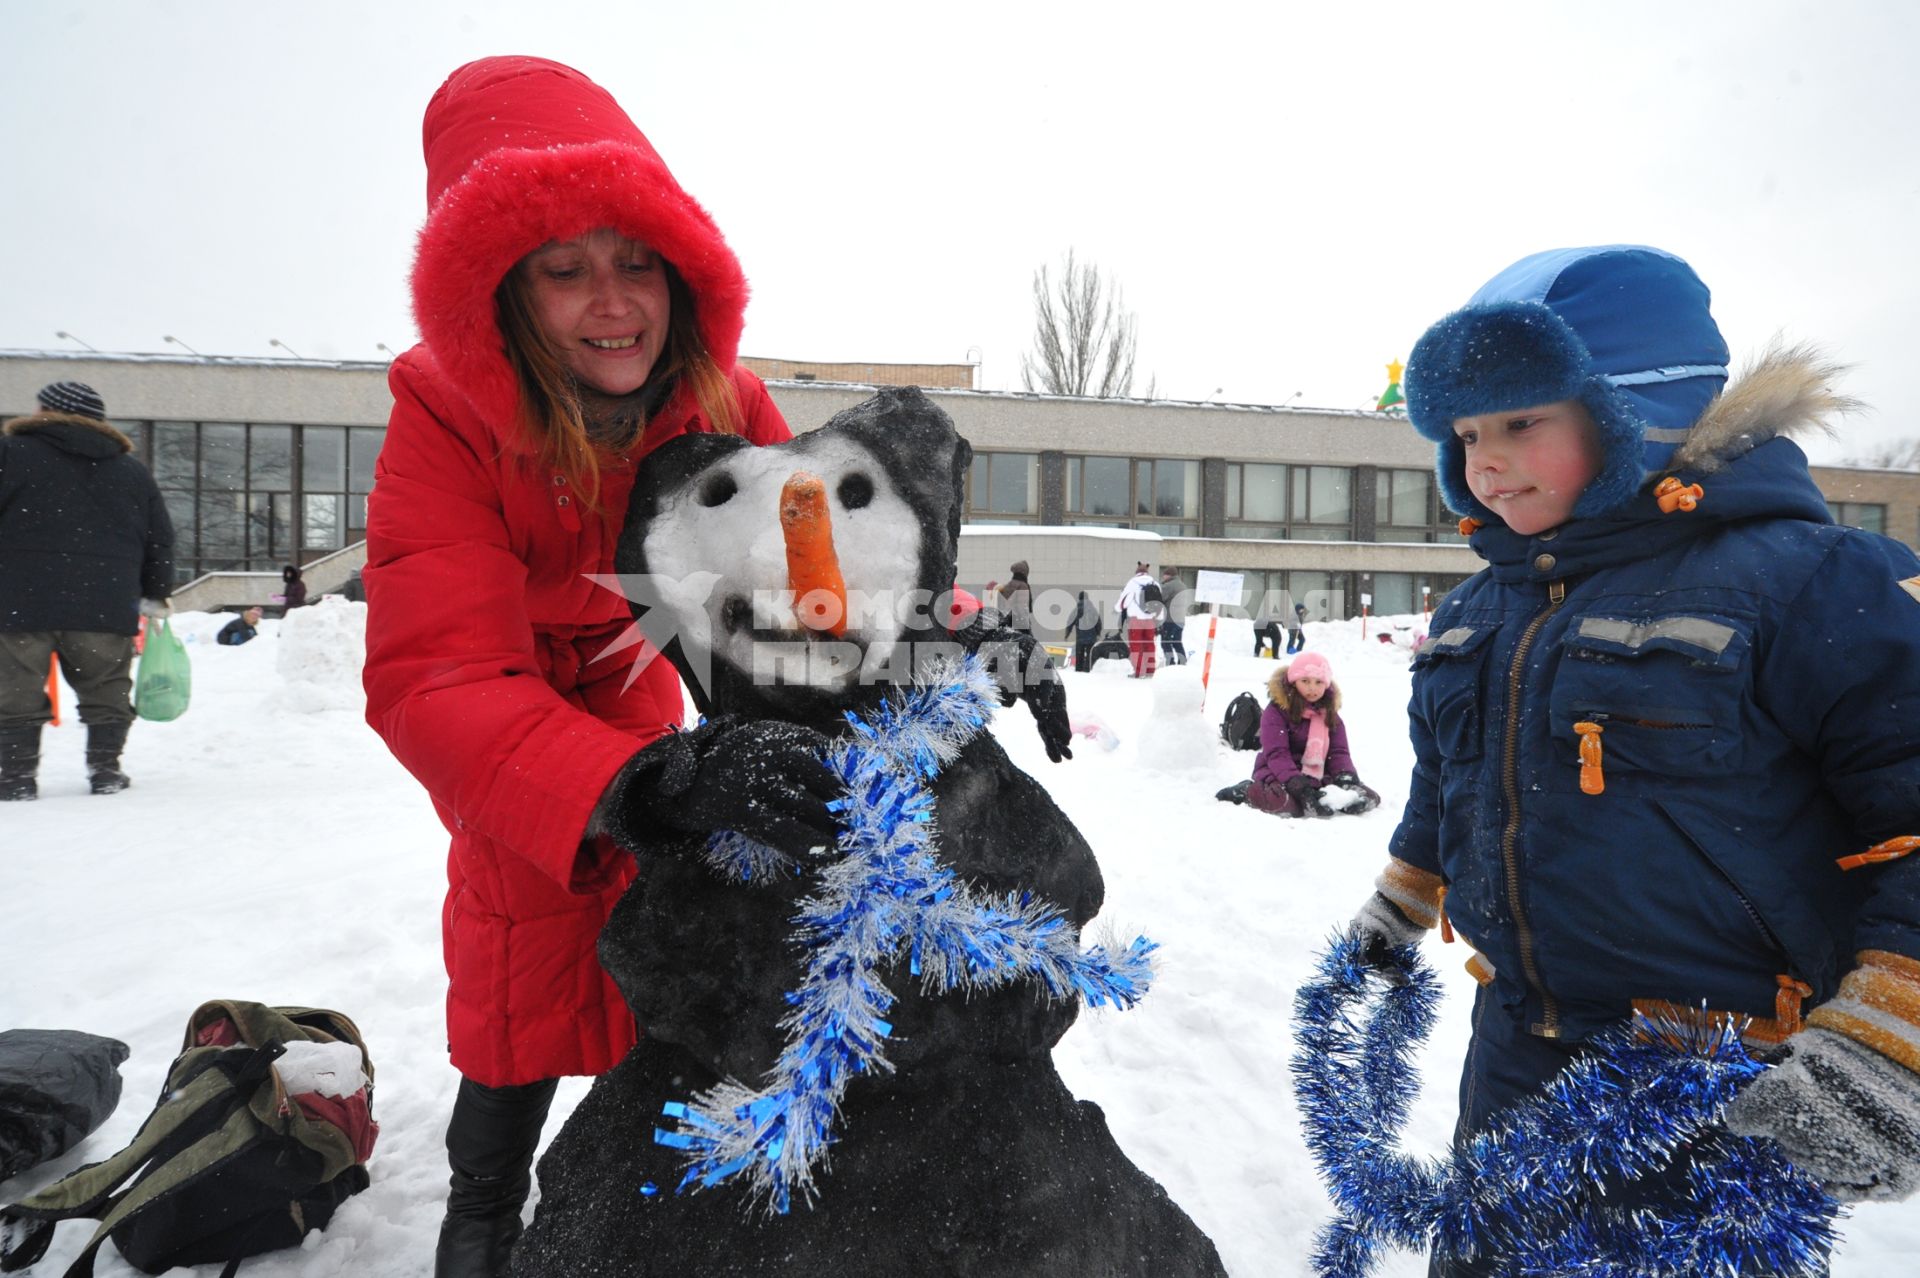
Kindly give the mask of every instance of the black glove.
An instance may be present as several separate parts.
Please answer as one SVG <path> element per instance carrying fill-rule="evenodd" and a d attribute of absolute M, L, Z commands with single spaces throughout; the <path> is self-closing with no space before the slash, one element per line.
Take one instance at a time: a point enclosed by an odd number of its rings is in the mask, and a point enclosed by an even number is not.
<path fill-rule="evenodd" d="M 1362 959 L 1392 977 L 1402 971 L 1394 951 L 1401 948 L 1418 945 L 1430 930 L 1410 920 L 1393 901 L 1376 890 L 1356 913 L 1350 925 L 1363 943 Z"/>
<path fill-rule="evenodd" d="M 1033 716 L 1050 761 L 1057 762 L 1071 758 L 1072 729 L 1068 717 L 1064 689 L 1046 651 L 1030 633 L 1005 627 L 989 628 L 982 620 L 983 613 L 974 615 L 965 626 L 952 632 L 967 650 L 983 659 L 999 685 L 1003 706 L 1011 706 L 1016 699 L 1024 700 Z"/>
<path fill-rule="evenodd" d="M 1920 1078 L 1900 1063 L 1843 1034 L 1813 1026 L 1787 1039 L 1787 1060 L 1753 1080 L 1725 1111 L 1726 1126 L 1735 1134 L 1775 1139 L 1790 1162 L 1821 1181 L 1826 1193 L 1843 1202 L 1905 1199 L 1920 1187 Z"/>
<path fill-rule="evenodd" d="M 1302 773 L 1298 773 L 1283 782 L 1283 788 L 1289 795 L 1305 804 L 1313 797 L 1317 796 L 1322 786 L 1322 781 Z"/>
<path fill-rule="evenodd" d="M 830 743 L 813 729 L 777 720 L 741 720 L 723 716 L 691 730 L 672 733 L 640 750 L 618 773 L 596 809 L 592 828 L 632 851 L 646 850 L 665 834 L 703 834 L 730 829 L 795 858 L 834 843 L 839 832 L 826 804 L 841 796 L 842 786 L 821 760 Z"/>

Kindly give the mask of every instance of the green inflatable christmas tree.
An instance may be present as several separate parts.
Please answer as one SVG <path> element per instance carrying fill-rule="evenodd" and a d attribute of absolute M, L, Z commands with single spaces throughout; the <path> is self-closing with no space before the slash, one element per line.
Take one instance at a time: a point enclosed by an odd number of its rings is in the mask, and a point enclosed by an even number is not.
<path fill-rule="evenodd" d="M 1401 387 L 1401 380 L 1405 365 L 1396 359 L 1387 365 L 1389 384 L 1376 402 L 1376 411 L 1406 411 L 1401 407 L 1405 402 Z"/>

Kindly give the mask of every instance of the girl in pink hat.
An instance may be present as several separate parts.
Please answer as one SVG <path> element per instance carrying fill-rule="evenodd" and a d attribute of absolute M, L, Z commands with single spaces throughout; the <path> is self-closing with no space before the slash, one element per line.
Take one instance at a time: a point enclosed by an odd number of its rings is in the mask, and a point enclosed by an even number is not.
<path fill-rule="evenodd" d="M 1217 797 L 1234 802 L 1243 802 L 1274 815 L 1326 817 L 1338 814 L 1358 815 L 1379 806 L 1381 796 L 1359 780 L 1349 750 L 1345 726 L 1339 714 L 1341 698 L 1326 656 L 1309 650 L 1272 674 L 1268 687 L 1270 700 L 1261 717 L 1260 744 L 1251 780 L 1221 791 Z M 1357 800 L 1337 796 L 1338 790 L 1359 794 Z"/>

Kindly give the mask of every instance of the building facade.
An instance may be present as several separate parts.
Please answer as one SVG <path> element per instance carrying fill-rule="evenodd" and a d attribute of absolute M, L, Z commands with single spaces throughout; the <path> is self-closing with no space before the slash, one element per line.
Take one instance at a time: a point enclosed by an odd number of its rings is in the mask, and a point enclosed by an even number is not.
<path fill-rule="evenodd" d="M 1286 590 L 1317 618 L 1418 612 L 1481 566 L 1438 497 L 1431 473 L 1432 448 L 1399 417 L 1369 412 L 1063 397 L 928 387 L 976 451 L 967 486 L 967 523 L 995 535 L 963 540 L 960 582 L 977 590 L 1019 558 L 1031 562 L 1034 583 L 1111 597 L 1119 581 L 1090 579 L 1123 529 L 1155 565 L 1240 572 L 1250 607 L 1266 592 Z M 39 386 L 69 378 L 93 384 L 154 475 L 176 523 L 181 581 L 214 573 L 275 573 L 283 562 L 308 563 L 350 548 L 364 537 L 366 501 L 391 404 L 383 363 L 0 351 L 0 411 L 11 417 L 31 410 Z M 1920 474 L 1815 466 L 1813 473 L 1838 519 L 1920 546 Z M 773 379 L 769 391 L 797 433 L 872 395 L 875 384 Z M 891 373 L 921 366 L 861 366 Z"/>

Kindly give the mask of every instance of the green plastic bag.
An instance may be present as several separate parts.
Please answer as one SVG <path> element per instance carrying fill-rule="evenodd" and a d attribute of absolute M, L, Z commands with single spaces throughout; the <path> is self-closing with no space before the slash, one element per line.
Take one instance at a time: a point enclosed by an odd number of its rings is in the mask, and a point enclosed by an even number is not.
<path fill-rule="evenodd" d="M 191 690 L 191 668 L 185 645 L 172 631 L 170 619 L 162 619 L 157 629 L 150 623 L 143 652 L 140 658 L 134 692 L 136 713 L 139 718 L 151 721 L 169 721 L 177 718 L 187 711 Z"/>

